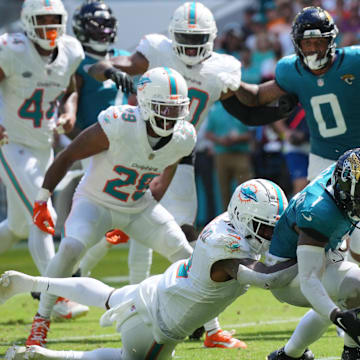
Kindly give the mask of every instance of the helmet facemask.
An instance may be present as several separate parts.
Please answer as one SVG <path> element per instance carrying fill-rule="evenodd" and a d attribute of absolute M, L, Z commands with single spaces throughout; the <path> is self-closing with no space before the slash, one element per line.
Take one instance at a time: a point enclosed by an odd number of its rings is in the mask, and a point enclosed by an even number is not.
<path fill-rule="evenodd" d="M 185 120 L 189 113 L 189 99 L 187 95 L 188 90 L 185 80 L 179 73 L 172 69 L 163 67 L 154 68 L 146 72 L 139 80 L 137 86 L 137 96 L 140 109 L 142 116 L 145 121 L 149 121 L 151 127 L 158 136 L 165 137 L 171 135 L 174 130 L 176 121 Z"/>
<path fill-rule="evenodd" d="M 178 8 L 176 10 L 171 20 L 169 28 L 169 32 L 172 43 L 173 50 L 180 60 L 189 66 L 194 66 L 210 56 L 213 50 L 213 46 L 217 31 L 216 24 L 211 11 L 202 4 L 197 2 L 190 3 L 185 3 Z"/>
<path fill-rule="evenodd" d="M 184 120 L 188 116 L 189 112 L 189 99 L 170 99 L 166 102 L 151 100 L 150 105 L 151 110 L 149 116 L 150 125 L 156 134 L 163 137 L 169 136 L 174 131 L 175 123 L 179 120 Z"/>
<path fill-rule="evenodd" d="M 356 151 L 351 150 L 347 152 L 339 159 L 333 175 L 334 196 L 338 204 L 351 220 L 356 222 L 360 221 L 360 152 L 357 148 Z"/>
<path fill-rule="evenodd" d="M 232 196 L 227 210 L 231 221 L 235 228 L 247 241 L 251 249 L 257 254 L 264 254 L 269 248 L 272 235 L 275 226 L 281 215 L 287 206 L 288 203 L 285 195 L 279 186 L 267 180 L 261 179 L 252 179 L 238 186 Z"/>
<path fill-rule="evenodd" d="M 296 16 L 292 26 L 291 38 L 296 52 L 304 66 L 314 71 L 323 69 L 334 56 L 336 44 L 335 43 L 335 39 L 338 33 L 338 29 L 329 13 L 326 11 L 318 7 L 306 7 Z M 306 55 L 302 49 L 301 44 L 301 40 L 312 38 L 326 38 L 328 41 L 327 48 L 325 54 L 319 59 L 319 53 L 317 53 Z"/>
<path fill-rule="evenodd" d="M 43 50 L 52 50 L 56 48 L 59 38 L 65 34 L 66 30 L 67 13 L 66 12 L 61 1 L 57 0 L 56 1 L 52 0 L 51 5 L 48 7 L 44 6 L 45 2 L 37 0 L 26 0 L 23 5 L 23 9 L 21 13 L 21 21 L 28 38 L 40 46 Z M 57 23 L 49 24 L 42 24 L 43 22 L 41 17 L 49 15 L 54 15 L 58 17 Z"/>

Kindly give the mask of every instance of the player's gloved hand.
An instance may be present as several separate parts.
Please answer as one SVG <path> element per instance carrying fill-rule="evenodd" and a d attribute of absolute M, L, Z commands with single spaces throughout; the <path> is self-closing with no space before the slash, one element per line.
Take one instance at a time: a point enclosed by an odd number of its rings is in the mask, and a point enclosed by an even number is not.
<path fill-rule="evenodd" d="M 222 90 L 223 93 L 227 93 L 229 90 L 234 91 L 235 91 L 239 88 L 241 83 L 241 78 L 239 77 L 241 76 L 237 77 L 230 73 L 224 72 L 222 72 L 217 75 L 219 80 L 221 81 L 223 87 Z"/>
<path fill-rule="evenodd" d="M 116 245 L 121 243 L 125 243 L 129 240 L 129 236 L 125 233 L 119 229 L 113 229 L 111 230 L 110 230 L 105 234 L 107 242 L 108 242 L 113 245 Z"/>
<path fill-rule="evenodd" d="M 280 114 L 284 117 L 288 117 L 294 109 L 298 102 L 299 101 L 297 96 L 293 94 L 285 94 L 280 97 L 278 101 L 278 106 Z"/>
<path fill-rule="evenodd" d="M 55 231 L 55 227 L 50 213 L 47 207 L 47 202 L 50 197 L 51 193 L 47 189 L 41 188 L 38 194 L 34 204 L 33 213 L 33 223 L 42 231 L 54 235 Z"/>
<path fill-rule="evenodd" d="M 133 81 L 130 76 L 126 73 L 122 71 L 115 68 L 110 68 L 106 70 L 105 70 L 104 74 L 106 78 L 111 80 L 114 81 L 118 89 L 121 88 L 121 90 L 125 93 L 136 93 L 136 91 L 133 84 Z"/>
<path fill-rule="evenodd" d="M 341 328 L 360 346 L 360 319 L 357 317 L 360 312 L 360 308 L 350 309 L 351 310 L 342 311 L 338 308 L 333 310 L 330 316 L 330 320 L 336 325 Z"/>

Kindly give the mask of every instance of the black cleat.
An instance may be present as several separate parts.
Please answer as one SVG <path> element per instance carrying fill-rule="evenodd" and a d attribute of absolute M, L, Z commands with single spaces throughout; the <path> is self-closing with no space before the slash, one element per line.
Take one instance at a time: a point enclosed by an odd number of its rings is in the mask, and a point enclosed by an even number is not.
<path fill-rule="evenodd" d="M 204 326 L 203 326 L 199 328 L 194 331 L 189 337 L 190 340 L 200 340 L 203 335 L 205 331 L 205 330 Z"/>
<path fill-rule="evenodd" d="M 360 348 L 358 347 L 354 348 L 350 347 L 348 347 L 344 345 L 344 349 L 342 355 L 341 360 L 360 360 Z"/>
<path fill-rule="evenodd" d="M 314 360 L 315 358 L 314 354 L 308 349 L 306 349 L 302 356 L 299 358 L 295 358 L 287 355 L 284 350 L 284 346 L 283 348 L 277 350 L 273 352 L 266 357 L 266 360 Z"/>

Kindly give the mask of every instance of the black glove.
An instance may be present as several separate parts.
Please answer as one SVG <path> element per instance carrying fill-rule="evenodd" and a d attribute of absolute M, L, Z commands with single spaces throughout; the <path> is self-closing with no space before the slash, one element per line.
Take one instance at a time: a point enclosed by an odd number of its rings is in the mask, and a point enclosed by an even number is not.
<path fill-rule="evenodd" d="M 360 312 L 360 308 L 350 309 L 351 310 L 341 311 L 340 309 L 336 309 L 331 313 L 330 318 L 333 323 L 344 330 L 359 346 L 360 344 L 360 319 L 357 317 Z"/>
<path fill-rule="evenodd" d="M 125 93 L 129 94 L 130 93 L 136 93 L 136 91 L 134 87 L 133 82 L 131 78 L 127 73 L 123 72 L 122 71 L 115 68 L 110 68 L 106 70 L 105 70 L 104 74 L 107 79 L 110 79 L 115 82 L 116 85 L 118 89 L 121 88 L 121 90 Z"/>
<path fill-rule="evenodd" d="M 293 94 L 286 94 L 284 95 L 283 95 L 279 98 L 278 103 L 279 113 L 284 117 L 288 117 L 294 109 L 299 101 L 297 96 Z"/>

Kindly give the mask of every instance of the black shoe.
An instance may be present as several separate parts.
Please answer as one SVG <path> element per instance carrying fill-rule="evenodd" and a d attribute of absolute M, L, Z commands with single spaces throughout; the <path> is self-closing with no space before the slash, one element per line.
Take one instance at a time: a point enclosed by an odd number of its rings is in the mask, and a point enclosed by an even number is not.
<path fill-rule="evenodd" d="M 200 340 L 203 335 L 205 331 L 205 330 L 204 326 L 203 326 L 199 328 L 194 331 L 189 337 L 190 340 Z"/>
<path fill-rule="evenodd" d="M 308 349 L 306 349 L 302 356 L 299 358 L 297 358 L 291 357 L 285 354 L 284 347 L 282 348 L 277 350 L 268 355 L 266 359 L 269 360 L 314 360 L 315 358 L 313 353 Z"/>
<path fill-rule="evenodd" d="M 358 347 L 354 348 L 350 347 L 348 347 L 344 345 L 344 349 L 342 355 L 341 360 L 360 360 L 360 348 Z"/>
<path fill-rule="evenodd" d="M 36 300 L 40 300 L 40 294 L 42 293 L 38 292 L 32 292 L 30 293 L 33 299 Z"/>

